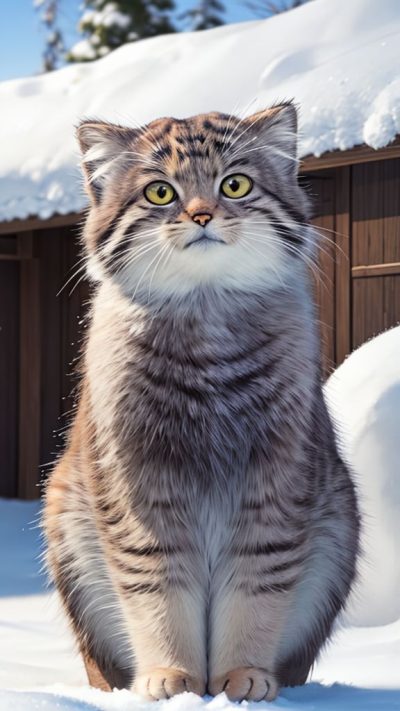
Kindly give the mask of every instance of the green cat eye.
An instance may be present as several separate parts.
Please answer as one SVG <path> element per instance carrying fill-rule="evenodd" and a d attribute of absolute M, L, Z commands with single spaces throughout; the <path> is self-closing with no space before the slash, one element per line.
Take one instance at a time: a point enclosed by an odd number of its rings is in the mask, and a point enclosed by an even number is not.
<path fill-rule="evenodd" d="M 253 185 L 252 180 L 244 174 L 236 174 L 229 176 L 222 181 L 220 188 L 221 192 L 227 197 L 233 199 L 237 199 L 243 197 L 249 193 L 252 189 Z"/>
<path fill-rule="evenodd" d="M 166 205 L 172 202 L 176 199 L 176 192 L 172 186 L 168 183 L 163 181 L 155 181 L 146 186 L 144 193 L 147 200 L 153 204 L 158 205 Z"/>

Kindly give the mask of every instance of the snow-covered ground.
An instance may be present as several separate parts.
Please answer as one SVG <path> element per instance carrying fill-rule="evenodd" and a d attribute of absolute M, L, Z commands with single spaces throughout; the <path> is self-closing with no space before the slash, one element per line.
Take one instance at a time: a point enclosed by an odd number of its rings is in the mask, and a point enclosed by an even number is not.
<path fill-rule="evenodd" d="M 365 553 L 358 587 L 353 596 L 346 619 L 317 664 L 310 683 L 301 688 L 285 689 L 274 703 L 243 703 L 242 709 L 278 709 L 292 711 L 392 711 L 400 709 L 400 340 L 399 327 L 376 338 L 351 355 L 331 378 L 326 387 L 328 403 L 342 433 L 343 451 L 353 465 L 365 517 L 364 543 Z M 227 701 L 224 694 L 213 699 L 184 694 L 167 701 L 147 704 L 125 690 L 109 694 L 88 688 L 83 666 L 75 650 L 55 593 L 45 589 L 45 578 L 40 572 L 40 537 L 37 522 L 39 511 L 38 503 L 0 501 L 0 711 L 205 711 L 225 711 L 239 706 Z"/>
<path fill-rule="evenodd" d="M 46 218 L 53 214 L 79 211 L 87 204 L 80 183 L 74 127 L 82 117 L 95 117 L 133 125 L 164 115 L 184 116 L 215 110 L 245 115 L 283 99 L 294 98 L 301 108 L 300 123 L 302 134 L 300 153 L 318 155 L 328 150 L 349 148 L 364 142 L 375 148 L 388 144 L 400 130 L 400 84 L 399 71 L 400 19 L 399 0 L 316 0 L 296 9 L 265 20 L 231 25 L 203 32 L 162 36 L 126 45 L 96 62 L 72 65 L 46 75 L 0 83 L 2 146 L 0 164 L 0 221 L 26 217 L 31 214 Z"/>

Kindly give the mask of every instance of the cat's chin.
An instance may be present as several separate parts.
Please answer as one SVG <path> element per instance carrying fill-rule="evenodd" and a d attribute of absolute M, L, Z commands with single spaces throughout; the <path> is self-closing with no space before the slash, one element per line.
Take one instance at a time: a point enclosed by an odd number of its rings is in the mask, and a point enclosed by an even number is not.
<path fill-rule="evenodd" d="M 187 249 L 192 247 L 205 248 L 209 248 L 214 246 L 217 244 L 221 244 L 226 245 L 227 243 L 223 240 L 207 234 L 202 234 L 185 244 L 184 249 Z"/>
<path fill-rule="evenodd" d="M 114 278 L 129 298 L 147 301 L 185 296 L 198 289 L 227 290 L 233 290 L 250 293 L 263 293 L 292 285 L 296 282 L 302 280 L 302 269 L 299 264 L 294 269 L 293 260 L 275 252 L 262 260 L 259 253 L 251 252 L 239 244 L 230 245 L 216 241 L 195 243 L 185 250 L 175 249 L 168 259 L 159 264 L 156 270 L 152 267 L 146 272 L 148 264 L 136 265 L 131 269 L 119 272 Z"/>

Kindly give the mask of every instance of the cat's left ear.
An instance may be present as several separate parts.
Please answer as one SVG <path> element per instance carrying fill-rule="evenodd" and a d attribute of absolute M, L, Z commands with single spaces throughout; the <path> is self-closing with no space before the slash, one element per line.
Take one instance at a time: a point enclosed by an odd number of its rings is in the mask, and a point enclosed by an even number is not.
<path fill-rule="evenodd" d="M 249 133 L 254 131 L 254 140 L 262 144 L 266 152 L 270 151 L 272 156 L 277 160 L 288 175 L 297 175 L 298 164 L 297 147 L 297 135 L 298 125 L 297 112 L 295 106 L 289 102 L 272 107 L 258 112 L 248 117 L 246 121 L 249 128 Z"/>
<path fill-rule="evenodd" d="M 98 203 L 106 186 L 112 179 L 117 170 L 124 160 L 128 150 L 132 147 L 137 134 L 136 129 L 129 128 L 94 120 L 81 122 L 76 132 L 82 155 L 82 167 L 85 178 L 85 185 L 86 191 L 93 203 Z"/>

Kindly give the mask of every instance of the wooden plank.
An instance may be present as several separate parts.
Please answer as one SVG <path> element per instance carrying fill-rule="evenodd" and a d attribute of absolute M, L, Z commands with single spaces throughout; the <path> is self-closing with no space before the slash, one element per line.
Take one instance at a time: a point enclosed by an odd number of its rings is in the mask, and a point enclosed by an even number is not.
<path fill-rule="evenodd" d="M 57 295 L 63 284 L 63 278 L 61 258 L 61 229 L 51 229 L 37 233 L 38 251 L 43 277 L 40 287 L 40 296 L 42 323 L 41 336 L 41 352 L 42 396 L 40 417 L 41 421 L 40 458 L 43 477 L 47 474 L 57 454 L 57 432 L 61 426 L 60 420 L 61 408 L 61 394 L 60 365 L 62 357 L 61 350 L 61 325 L 62 319 L 61 302 Z"/>
<path fill-rule="evenodd" d="M 315 299 L 317 303 L 319 312 L 319 324 L 322 349 L 322 364 L 324 376 L 328 376 L 335 364 L 335 323 L 334 300 L 334 263 L 335 259 L 334 218 L 335 199 L 334 192 L 335 181 L 333 172 L 327 172 L 313 176 L 308 176 L 306 190 L 314 199 L 314 214 L 313 223 L 319 232 L 317 239 L 318 250 L 317 255 L 318 259 L 317 268 L 313 268 Z"/>
<path fill-rule="evenodd" d="M 378 163 L 355 166 L 353 170 L 354 179 L 353 198 L 353 267 L 400 262 L 400 160 L 391 160 Z"/>
<path fill-rule="evenodd" d="M 19 332 L 18 328 L 19 318 L 19 266 L 16 262 L 0 263 L 0 404 L 0 497 L 17 497 L 18 441 L 17 437 L 18 429 L 18 404 Z"/>
<path fill-rule="evenodd" d="M 11 235 L 6 235 L 0 236 L 0 260 L 2 256 L 16 256 L 17 252 L 17 240 L 14 234 Z"/>
<path fill-rule="evenodd" d="M 398 188 L 400 179 L 400 159 L 354 166 L 352 170 L 353 176 L 352 207 L 352 239 L 353 347 L 357 347 L 361 343 L 396 323 L 397 305 L 391 306 L 387 290 L 396 294 L 397 282 L 391 282 L 390 279 L 398 279 L 400 256 L 400 192 Z M 389 288 L 390 283 L 396 286 Z"/>
<path fill-rule="evenodd" d="M 352 277 L 357 278 L 361 278 L 379 276 L 383 276 L 400 274 L 400 262 L 395 262 L 393 263 L 378 264 L 368 265 L 364 265 L 353 267 L 351 271 Z"/>
<path fill-rule="evenodd" d="M 400 157 L 400 137 L 397 137 L 391 144 L 378 150 L 364 144 L 355 147 L 349 150 L 342 151 L 338 150 L 325 153 L 319 157 L 311 156 L 307 156 L 302 159 L 300 165 L 300 171 L 304 173 L 316 170 L 322 170 L 344 166 L 383 160 Z"/>
<path fill-rule="evenodd" d="M 64 339 L 62 371 L 61 376 L 63 397 L 62 408 L 66 421 L 70 422 L 75 398 L 76 389 L 80 380 L 78 370 L 81 352 L 81 343 L 83 331 L 82 322 L 87 310 L 87 302 L 89 294 L 88 284 L 83 270 L 78 268 L 84 266 L 81 260 L 82 252 L 80 245 L 76 237 L 71 237 L 70 231 L 65 230 L 64 243 L 64 269 L 66 282 L 72 275 L 73 277 L 61 294 L 63 317 L 63 335 Z"/>
<path fill-rule="evenodd" d="M 41 219 L 35 216 L 33 216 L 23 220 L 18 219 L 6 222 L 0 222 L 0 234 L 11 234 L 16 232 L 20 233 L 25 231 L 38 230 L 42 230 L 66 226 L 76 224 L 83 220 L 85 214 L 81 213 L 70 213 L 66 215 L 55 215 L 47 219 Z"/>
<path fill-rule="evenodd" d="M 348 166 L 336 171 L 335 175 L 336 179 L 335 238 L 336 242 L 335 281 L 335 362 L 338 366 L 351 351 L 351 265 L 350 259 L 351 251 L 350 190 L 351 170 Z"/>
<path fill-rule="evenodd" d="M 370 338 L 400 323 L 400 275 L 395 276 L 380 276 L 368 278 L 358 278 L 353 281 L 353 300 L 354 318 L 353 347 L 356 348 Z"/>
<path fill-rule="evenodd" d="M 19 253 L 23 258 L 20 264 L 20 360 L 19 397 L 19 456 L 18 479 L 18 497 L 26 499 L 33 499 L 38 497 L 40 492 L 38 486 L 39 481 L 40 405 L 40 315 L 39 292 L 39 260 L 33 257 L 33 234 L 25 234 L 19 237 Z"/>
<path fill-rule="evenodd" d="M 383 279 L 384 285 L 384 328 L 387 329 L 400 324 L 400 273 L 396 276 L 388 276 Z"/>

